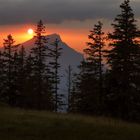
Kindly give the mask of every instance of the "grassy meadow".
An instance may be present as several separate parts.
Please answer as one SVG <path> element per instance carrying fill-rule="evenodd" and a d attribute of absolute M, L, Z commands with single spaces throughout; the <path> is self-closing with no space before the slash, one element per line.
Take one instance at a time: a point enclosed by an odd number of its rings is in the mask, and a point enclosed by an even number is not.
<path fill-rule="evenodd" d="M 36 111 L 27 111 L 18 109 L 14 109 L 7 107 L 2 107 L 1 105 L 0 110 L 0 140 L 140 140 L 140 125 L 136 124 L 133 124 L 121 121 L 111 119 L 107 118 L 89 117 L 82 116 L 78 115 L 56 114 L 43 111 L 40 112 Z"/>

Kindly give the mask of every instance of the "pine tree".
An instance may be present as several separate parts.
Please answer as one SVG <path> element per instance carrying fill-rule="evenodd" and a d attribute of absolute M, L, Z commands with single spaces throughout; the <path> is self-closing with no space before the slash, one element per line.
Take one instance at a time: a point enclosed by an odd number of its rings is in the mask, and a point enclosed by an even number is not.
<path fill-rule="evenodd" d="M 22 96 L 22 107 L 27 108 L 31 108 L 35 109 L 35 105 L 33 105 L 38 103 L 34 102 L 35 94 L 36 91 L 34 89 L 34 81 L 36 82 L 34 78 L 33 71 L 33 65 L 34 67 L 33 59 L 30 53 L 29 56 L 27 56 L 25 63 L 25 81 L 23 90 L 24 94 Z"/>
<path fill-rule="evenodd" d="M 18 81 L 17 85 L 18 95 L 18 106 L 23 107 L 24 101 L 24 93 L 25 95 L 24 91 L 25 92 L 24 90 L 26 77 L 25 64 L 26 66 L 26 54 L 24 46 L 21 46 L 21 47 L 18 54 L 17 65 L 18 65 L 17 68 L 18 74 L 18 78 L 17 82 Z"/>
<path fill-rule="evenodd" d="M 4 63 L 3 54 L 0 50 L 0 100 L 3 100 L 4 93 L 5 87 L 6 89 L 5 82 L 5 74 L 4 70 L 5 66 Z"/>
<path fill-rule="evenodd" d="M 84 114 L 98 114 L 99 112 L 99 96 L 98 92 L 97 85 L 96 83 L 98 82 L 96 78 L 96 76 L 93 70 L 89 65 L 93 66 L 89 63 L 85 60 L 84 59 L 81 63 L 80 67 L 79 65 L 80 72 L 81 73 L 77 74 L 76 85 L 76 91 L 74 92 L 75 96 L 74 102 L 75 106 L 74 108 L 78 111 L 77 112 Z"/>
<path fill-rule="evenodd" d="M 73 81 L 73 74 L 71 65 L 69 65 L 67 71 L 66 69 L 67 79 L 67 84 L 68 92 L 67 90 L 68 94 L 68 98 L 67 96 L 68 100 L 67 98 L 68 106 L 67 112 L 68 110 L 68 113 L 71 109 L 71 104 L 72 100 L 71 102 L 72 98 L 72 89 L 73 85 L 72 87 Z"/>
<path fill-rule="evenodd" d="M 88 47 L 89 48 L 84 49 L 85 56 L 85 60 L 81 63 L 80 68 L 80 73 L 78 74 L 76 86 L 77 88 L 76 90 L 77 94 L 76 98 L 78 98 L 77 101 L 77 108 L 81 113 L 92 114 L 101 115 L 104 107 L 103 100 L 103 64 L 104 52 L 105 52 L 104 48 L 105 44 L 104 42 L 105 40 L 104 33 L 102 30 L 102 25 L 103 25 L 99 20 L 98 24 L 95 24 L 94 28 L 90 32 L 89 36 L 90 42 L 87 43 Z"/>
<path fill-rule="evenodd" d="M 103 60 L 105 57 L 104 58 L 105 52 L 105 48 L 104 50 L 105 42 L 105 38 L 103 30 L 102 32 L 103 25 L 99 20 L 98 24 L 95 24 L 93 30 L 90 31 L 90 35 L 88 36 L 91 41 L 87 43 L 88 47 L 88 48 L 84 50 L 85 54 L 86 54 L 86 58 L 88 66 L 89 67 L 91 68 L 91 71 L 94 71 L 95 76 L 97 79 L 97 83 L 94 83 L 98 85 L 97 86 L 98 90 L 99 90 L 97 94 L 99 94 L 99 101 L 100 106 L 99 110 L 101 109 L 103 104 L 102 105 L 103 101 Z"/>
<path fill-rule="evenodd" d="M 5 38 L 4 41 L 4 52 L 3 56 L 4 56 L 5 74 L 5 85 L 6 83 L 5 91 L 5 95 L 7 98 L 10 105 L 15 105 L 15 99 L 16 93 L 14 85 L 14 77 L 13 70 L 14 66 L 13 68 L 14 64 L 13 66 L 14 62 L 14 56 L 17 49 L 18 45 L 14 45 L 15 42 L 12 36 L 10 35 L 8 35 L 6 40 Z"/>
<path fill-rule="evenodd" d="M 45 86 L 44 83 L 47 77 L 47 66 L 46 62 L 47 56 L 47 48 L 46 44 L 47 42 L 45 34 L 44 36 L 45 31 L 45 27 L 42 22 L 43 21 L 39 21 L 38 25 L 37 25 L 35 40 L 36 38 L 35 43 L 35 45 L 31 52 L 32 57 L 33 61 L 33 70 L 34 82 L 33 80 L 34 84 L 34 93 L 38 95 L 35 96 L 37 96 L 38 108 L 39 110 L 43 108 L 44 108 L 43 101 L 43 99 L 46 93 L 47 94 L 49 93 L 46 91 L 44 91 L 44 85 L 47 89 L 48 88 L 50 87 Z M 47 81 L 48 83 L 48 80 Z"/>
<path fill-rule="evenodd" d="M 52 78 L 52 88 L 55 98 L 54 97 L 55 107 L 55 111 L 57 112 L 59 108 L 63 103 L 62 102 L 62 97 L 63 95 L 58 93 L 59 88 L 58 87 L 58 86 L 60 82 L 59 70 L 60 66 L 59 59 L 61 55 L 62 51 L 61 53 L 62 48 L 59 46 L 59 41 L 60 40 L 56 39 L 53 45 L 54 48 L 49 48 L 49 54 L 48 54 L 49 56 L 52 60 L 49 62 L 52 75 L 51 78 L 52 76 L 51 80 Z"/>
<path fill-rule="evenodd" d="M 140 36 L 140 32 L 137 27 L 132 8 L 130 6 L 130 2 L 129 0 L 125 0 L 120 6 L 121 10 L 121 12 L 115 19 L 113 24 L 112 25 L 114 29 L 114 31 L 108 35 L 108 37 L 111 41 L 110 45 L 111 49 L 109 52 L 108 58 L 108 62 L 110 69 L 110 92 L 108 96 L 109 106 L 110 112 L 113 116 L 120 117 L 125 119 L 129 119 L 137 116 L 137 113 L 140 113 L 138 110 L 140 109 L 139 102 L 140 104 L 140 100 L 139 89 L 139 85 L 136 81 L 136 77 L 139 78 L 140 74 L 140 66 L 138 61 L 140 60 L 140 45 L 138 41 L 137 40 Z"/>
<path fill-rule="evenodd" d="M 77 79 L 76 78 L 77 74 L 72 75 L 74 76 L 72 81 L 72 85 L 70 95 L 68 95 L 68 110 L 67 108 L 68 113 L 72 113 L 70 112 L 75 113 L 77 113 L 79 110 L 77 104 L 78 106 L 79 95 L 78 97 L 79 93 L 78 95 L 79 92 L 77 90 Z"/>
<path fill-rule="evenodd" d="M 13 66 L 12 71 L 12 76 L 13 74 L 12 79 L 13 82 L 12 85 L 14 92 L 14 106 L 18 106 L 19 104 L 19 97 L 20 93 L 19 86 L 19 74 L 18 76 L 19 72 L 19 69 L 18 71 L 19 65 L 19 55 L 17 51 L 16 50 L 13 57 L 13 61 L 12 68 Z"/>

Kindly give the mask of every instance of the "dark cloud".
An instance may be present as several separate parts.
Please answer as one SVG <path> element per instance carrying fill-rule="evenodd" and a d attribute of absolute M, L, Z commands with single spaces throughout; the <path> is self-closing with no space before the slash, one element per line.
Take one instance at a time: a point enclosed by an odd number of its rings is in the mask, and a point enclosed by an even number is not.
<path fill-rule="evenodd" d="M 64 21 L 65 20 L 80 20 L 93 19 L 102 18 L 111 19 L 119 12 L 119 8 L 118 8 L 120 4 L 123 0 L 0 0 L 0 24 L 17 24 L 22 23 L 20 24 L 27 23 L 33 23 L 41 19 L 46 22 L 49 23 L 60 23 Z M 137 12 L 137 16 L 139 16 L 140 12 L 139 8 L 140 2 L 136 0 L 134 0 L 131 2 L 133 9 Z"/>

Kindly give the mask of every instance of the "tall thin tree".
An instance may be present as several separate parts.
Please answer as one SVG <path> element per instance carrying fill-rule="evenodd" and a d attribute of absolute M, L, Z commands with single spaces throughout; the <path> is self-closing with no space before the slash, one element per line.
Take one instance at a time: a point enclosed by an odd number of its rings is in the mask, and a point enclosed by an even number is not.
<path fill-rule="evenodd" d="M 56 39 L 53 45 L 53 48 L 49 48 L 49 54 L 48 54 L 51 59 L 52 57 L 52 59 L 49 63 L 51 68 L 52 76 L 52 80 L 53 88 L 52 86 L 55 97 L 54 102 L 55 100 L 55 111 L 57 112 L 59 108 L 60 105 L 61 107 L 62 101 L 62 94 L 58 94 L 59 87 L 58 86 L 60 82 L 60 77 L 59 72 L 60 64 L 59 59 L 61 55 L 62 52 L 61 51 L 62 49 L 59 44 L 60 41 L 57 39 Z"/>
<path fill-rule="evenodd" d="M 45 32 L 45 27 L 42 21 L 40 20 L 37 25 L 37 27 L 35 33 L 36 33 L 35 38 L 35 45 L 31 52 L 32 58 L 34 62 L 32 63 L 34 63 L 33 68 L 33 73 L 35 80 L 34 82 L 35 86 L 34 88 L 35 92 L 36 94 L 37 92 L 38 108 L 39 110 L 42 109 L 43 105 L 42 107 L 43 103 L 42 105 L 43 95 L 45 94 L 43 88 L 44 83 L 43 85 L 43 83 L 46 78 L 47 70 L 46 72 L 47 66 L 46 62 L 47 54 L 47 46 L 46 44 L 47 42 L 45 34 L 44 36 Z"/>
<path fill-rule="evenodd" d="M 8 35 L 6 40 L 5 38 L 4 41 L 4 57 L 5 69 L 5 73 L 6 87 L 7 85 L 6 90 L 7 88 L 5 95 L 6 93 L 7 99 L 8 97 L 9 103 L 10 105 L 14 105 L 15 101 L 14 102 L 15 98 L 15 94 L 14 81 L 13 82 L 14 78 L 13 71 L 14 55 L 17 49 L 18 45 L 14 45 L 15 42 L 12 36 L 13 35 Z"/>
<path fill-rule="evenodd" d="M 97 78 L 99 82 L 97 83 L 99 83 L 97 87 L 98 87 L 100 96 L 100 105 L 103 101 L 102 102 L 103 94 L 103 66 L 104 68 L 103 63 L 103 61 L 105 53 L 105 48 L 104 50 L 105 44 L 105 37 L 102 27 L 103 29 L 103 25 L 99 20 L 98 24 L 95 24 L 93 30 L 90 31 L 90 35 L 88 36 L 91 41 L 87 43 L 88 47 L 88 48 L 84 50 L 84 51 L 86 55 L 86 60 L 88 61 L 89 65 L 89 67 L 92 67 L 91 65 L 93 65 L 93 70 L 94 72 L 95 70 L 95 75 Z"/>
<path fill-rule="evenodd" d="M 67 96 L 68 100 L 67 98 L 68 105 L 67 109 L 68 107 L 67 111 L 69 112 L 71 109 L 70 110 L 71 106 L 70 108 L 71 104 L 71 100 L 72 96 L 71 93 L 72 95 L 72 89 L 73 85 L 72 87 L 73 80 L 73 76 L 72 69 L 71 65 L 69 65 L 67 71 L 66 69 L 67 79 L 67 91 L 68 95 L 67 93 L 68 97 Z"/>

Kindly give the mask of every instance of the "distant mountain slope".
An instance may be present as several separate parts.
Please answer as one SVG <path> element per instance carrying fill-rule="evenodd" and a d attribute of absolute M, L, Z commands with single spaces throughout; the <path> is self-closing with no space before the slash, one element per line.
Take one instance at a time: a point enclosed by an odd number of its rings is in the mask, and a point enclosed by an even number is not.
<path fill-rule="evenodd" d="M 52 45 L 57 38 L 60 41 L 59 44 L 59 45 L 62 49 L 62 54 L 59 60 L 59 62 L 61 66 L 60 71 L 59 69 L 59 73 L 61 77 L 61 81 L 59 87 L 59 92 L 65 94 L 67 99 L 67 85 L 66 87 L 67 82 L 66 73 L 66 69 L 68 69 L 69 64 L 72 68 L 74 73 L 75 72 L 79 71 L 78 70 L 78 68 L 77 68 L 83 58 L 82 54 L 69 47 L 67 44 L 62 41 L 60 36 L 57 34 L 54 34 L 46 36 L 47 40 L 48 38 L 48 43 L 45 45 L 51 48 L 55 46 Z M 35 38 L 31 38 L 33 39 L 27 41 L 22 44 L 25 48 L 26 51 L 29 52 L 30 52 L 31 48 L 33 48 L 35 40 Z"/>
<path fill-rule="evenodd" d="M 62 68 L 66 68 L 65 69 L 70 65 L 75 69 L 76 68 L 77 70 L 77 65 L 78 67 L 80 61 L 81 61 L 83 57 L 82 54 L 69 47 L 66 43 L 63 42 L 58 34 L 54 34 L 46 36 L 47 40 L 48 38 L 48 44 L 47 42 L 46 46 L 53 47 L 53 45 L 52 45 L 56 39 L 60 40 L 59 45 L 63 50 L 62 51 L 62 56 L 60 57 L 60 61 Z M 33 48 L 35 40 L 35 38 L 32 39 L 27 41 L 22 44 L 25 48 L 28 53 L 32 47 Z"/>

